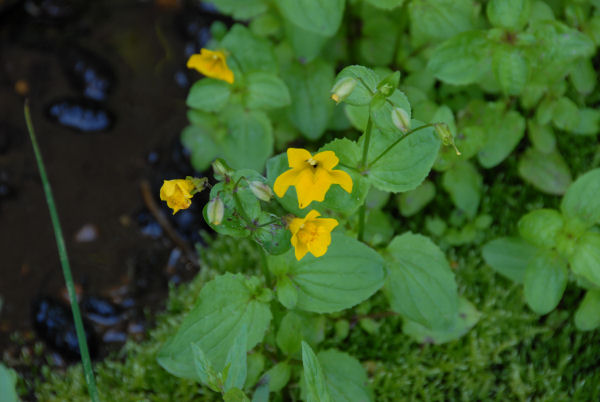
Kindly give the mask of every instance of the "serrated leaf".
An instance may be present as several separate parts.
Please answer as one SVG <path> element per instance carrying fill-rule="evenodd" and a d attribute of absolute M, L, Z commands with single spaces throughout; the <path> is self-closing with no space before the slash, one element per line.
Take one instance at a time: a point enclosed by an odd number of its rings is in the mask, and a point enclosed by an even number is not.
<path fill-rule="evenodd" d="M 564 225 L 564 220 L 558 211 L 551 209 L 539 209 L 530 212 L 520 218 L 518 225 L 519 232 L 523 239 L 537 246 L 549 249 L 555 247 L 558 236 Z"/>
<path fill-rule="evenodd" d="M 231 85 L 223 81 L 209 78 L 205 78 L 196 82 L 191 88 L 186 100 L 186 103 L 188 107 L 209 112 L 216 112 L 221 110 L 228 102 L 231 92 Z"/>
<path fill-rule="evenodd" d="M 301 341 L 305 341 L 315 347 L 324 340 L 326 323 L 325 316 L 293 311 L 288 311 L 281 321 L 276 336 L 276 343 L 280 350 L 286 355 L 290 357 L 298 357 L 301 350 Z"/>
<path fill-rule="evenodd" d="M 487 5 L 487 9 L 486 10 L 489 21 L 493 26 L 510 30 L 519 30 L 527 23 L 531 9 L 531 5 L 530 0 L 490 0 Z"/>
<path fill-rule="evenodd" d="M 289 276 L 298 291 L 297 309 L 320 313 L 329 313 L 349 308 L 367 299 L 379 289 L 383 284 L 385 277 L 382 258 L 377 252 L 357 240 L 338 233 L 332 233 L 332 242 L 324 256 L 316 258 L 309 253 L 298 262 L 295 258 L 292 250 L 282 256 L 268 257 L 270 270 L 277 266 L 285 265 Z"/>
<path fill-rule="evenodd" d="M 443 253 L 429 238 L 408 232 L 393 239 L 386 249 L 389 256 L 387 265 L 389 274 L 385 287 L 385 293 L 393 310 L 412 320 L 430 329 L 438 329 L 447 328 L 455 319 L 458 309 L 458 300 L 457 287 L 453 273 Z"/>
<path fill-rule="evenodd" d="M 540 191 L 550 194 L 560 195 L 564 194 L 571 183 L 572 179 L 568 166 L 560 154 L 556 151 L 546 154 L 541 152 L 534 148 L 529 148 L 519 159 L 518 169 L 519 174 L 522 178 Z"/>
<path fill-rule="evenodd" d="M 291 101 L 288 89 L 284 82 L 278 77 L 274 75 L 262 72 L 255 72 L 248 75 L 247 80 L 247 94 L 245 100 L 247 107 L 254 109 L 267 109 L 280 108 L 289 105 Z"/>
<path fill-rule="evenodd" d="M 302 341 L 302 359 L 304 371 L 304 378 L 306 386 L 307 402 L 331 402 L 331 398 L 328 391 L 323 372 L 318 359 L 310 347 L 306 342 Z"/>
<path fill-rule="evenodd" d="M 337 31 L 341 22 L 345 6 L 345 0 L 279 0 L 278 5 L 282 13 L 286 18 L 302 28 L 309 31 L 326 36 L 333 36 Z"/>
<path fill-rule="evenodd" d="M 249 350 L 262 340 L 271 320 L 271 314 L 268 303 L 257 300 L 253 290 L 248 287 L 248 281 L 240 274 L 234 275 L 227 273 L 207 283 L 200 292 L 195 306 L 185 318 L 174 336 L 167 341 L 159 352 L 157 359 L 160 365 L 172 374 L 183 378 L 196 379 L 197 375 L 195 370 L 191 345 L 196 344 L 205 352 L 206 356 L 218 371 L 223 369 L 228 352 L 232 347 L 242 327 L 246 325 L 248 329 L 247 348 Z"/>
<path fill-rule="evenodd" d="M 368 380 L 366 372 L 364 368 L 358 360 L 346 353 L 333 349 L 319 352 L 317 356 L 322 368 L 329 393 L 333 401 L 340 402 L 356 402 L 354 401 L 366 402 L 373 401 L 373 395 L 367 386 Z"/>
<path fill-rule="evenodd" d="M 347 77 L 353 78 L 357 80 L 357 84 L 353 91 L 344 100 L 345 104 L 357 106 L 368 105 L 371 101 L 372 95 L 375 91 L 380 78 L 374 71 L 366 67 L 358 65 L 352 65 L 344 68 L 337 76 L 335 83 L 336 83 Z"/>
<path fill-rule="evenodd" d="M 247 372 L 247 349 L 248 329 L 245 323 L 239 331 L 229 352 L 225 361 L 225 367 L 228 367 L 227 375 L 224 386 L 225 391 L 228 391 L 233 388 L 241 389 L 243 387 L 246 380 Z"/>
<path fill-rule="evenodd" d="M 220 43 L 221 47 L 226 49 L 235 56 L 235 63 L 230 67 L 235 69 L 238 62 L 240 66 L 239 69 L 245 73 L 256 71 L 261 71 L 273 73 L 277 72 L 278 68 L 271 44 L 267 40 L 254 36 L 249 29 L 240 24 L 234 24 Z"/>
<path fill-rule="evenodd" d="M 464 31 L 468 31 L 474 28 L 474 21 L 473 3 L 468 0 L 414 0 L 409 3 L 408 10 L 410 17 L 410 23 L 411 39 L 417 47 L 418 46 L 430 41 L 438 41 L 453 37 L 458 34 Z"/>
<path fill-rule="evenodd" d="M 529 73 L 529 67 L 526 59 L 520 49 L 509 46 L 501 46 L 495 48 L 493 52 L 493 58 L 492 65 L 495 76 L 503 92 L 507 95 L 520 95 L 524 88 L 527 82 Z"/>

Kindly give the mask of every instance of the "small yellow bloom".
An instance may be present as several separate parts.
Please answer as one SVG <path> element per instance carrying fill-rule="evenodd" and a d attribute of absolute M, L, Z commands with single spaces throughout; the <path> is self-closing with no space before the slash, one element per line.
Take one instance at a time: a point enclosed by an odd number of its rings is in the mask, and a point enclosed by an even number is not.
<path fill-rule="evenodd" d="M 225 81 L 232 85 L 234 81 L 234 75 L 227 65 L 225 53 L 221 51 L 213 51 L 202 48 L 200 54 L 195 54 L 190 57 L 187 63 L 187 68 L 193 68 L 208 77 Z"/>
<path fill-rule="evenodd" d="M 290 148 L 287 150 L 288 162 L 290 169 L 280 175 L 276 180 L 274 184 L 274 191 L 280 198 L 284 196 L 290 186 L 295 186 L 298 198 L 299 208 L 304 208 L 309 205 L 312 201 L 323 201 L 327 192 L 332 184 L 339 184 L 346 192 L 351 193 L 353 185 L 351 177 L 345 172 L 341 170 L 332 170 L 339 162 L 339 160 L 333 151 L 327 151 L 321 152 L 313 156 L 306 149 Z"/>
<path fill-rule="evenodd" d="M 291 243 L 295 249 L 295 257 L 300 261 L 308 252 L 312 253 L 315 257 L 322 257 L 327 251 L 327 249 L 331 242 L 331 232 L 338 224 L 337 219 L 327 218 L 318 218 L 320 215 L 318 211 L 312 210 L 303 218 L 295 218 L 290 222 L 289 227 L 292 234 Z"/>
<path fill-rule="evenodd" d="M 190 207 L 193 194 L 191 193 L 195 188 L 195 186 L 191 180 L 183 179 L 177 179 L 175 180 L 165 180 L 160 190 L 160 198 L 162 201 L 166 201 L 169 208 L 173 209 L 173 215 L 182 209 L 186 209 Z"/>

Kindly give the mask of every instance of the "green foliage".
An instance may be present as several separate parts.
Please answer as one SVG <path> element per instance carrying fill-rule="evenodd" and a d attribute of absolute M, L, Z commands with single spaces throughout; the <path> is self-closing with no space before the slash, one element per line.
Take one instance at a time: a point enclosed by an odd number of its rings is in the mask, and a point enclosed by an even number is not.
<path fill-rule="evenodd" d="M 319 361 L 313 351 L 307 343 L 302 342 L 302 360 L 304 369 L 304 373 L 306 400 L 308 402 L 330 402 L 331 398 L 329 394 L 327 385 L 325 381 L 325 377 Z"/>
<path fill-rule="evenodd" d="M 17 381 L 17 377 L 16 373 L 12 370 L 6 367 L 4 364 L 0 363 L 0 390 L 2 390 L 2 401 L 7 402 L 15 402 L 19 401 L 15 387 Z"/>

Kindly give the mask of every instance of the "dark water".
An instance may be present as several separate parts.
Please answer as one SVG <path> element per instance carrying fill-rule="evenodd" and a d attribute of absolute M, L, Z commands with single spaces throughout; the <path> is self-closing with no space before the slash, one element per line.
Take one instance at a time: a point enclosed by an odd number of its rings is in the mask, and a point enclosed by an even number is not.
<path fill-rule="evenodd" d="M 100 347 L 121 342 L 128 333 L 143 334 L 144 310 L 158 307 L 165 297 L 169 281 L 177 282 L 194 273 L 195 267 L 176 257 L 181 255 L 145 206 L 139 187 L 143 179 L 150 183 L 152 196 L 159 205 L 158 188 L 163 180 L 193 173 L 178 142 L 179 133 L 186 123 L 185 97 L 188 85 L 200 76 L 185 70 L 186 54 L 196 51 L 209 38 L 208 23 L 216 17 L 194 2 L 150 1 L 0 0 L 0 256 L 0 296 L 3 301 L 0 313 L 0 353 L 16 347 L 9 340 L 9 334 L 17 330 L 24 334 L 33 333 L 53 344 L 52 338 L 60 336 L 70 342 L 69 335 L 58 335 L 51 322 L 66 319 L 60 310 L 65 308 L 63 278 L 49 215 L 23 117 L 23 100 L 29 97 L 35 127 L 65 235 L 74 277 L 79 288 L 92 335 Z M 188 243 L 198 240 L 199 215 L 197 208 L 170 219 Z M 61 323 L 62 331 L 69 324 Z"/>

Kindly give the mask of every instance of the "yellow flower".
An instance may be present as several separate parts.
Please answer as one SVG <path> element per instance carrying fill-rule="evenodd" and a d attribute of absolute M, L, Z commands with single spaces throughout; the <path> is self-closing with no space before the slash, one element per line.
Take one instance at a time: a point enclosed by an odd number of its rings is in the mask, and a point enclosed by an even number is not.
<path fill-rule="evenodd" d="M 225 53 L 221 51 L 213 51 L 202 48 L 200 54 L 195 54 L 190 57 L 187 63 L 187 68 L 193 68 L 208 77 L 225 81 L 232 85 L 234 81 L 234 75 L 227 65 Z"/>
<path fill-rule="evenodd" d="M 191 180 L 183 179 L 177 179 L 175 180 L 165 180 L 160 190 L 160 198 L 162 201 L 166 201 L 169 208 L 173 209 L 173 215 L 182 209 L 186 209 L 190 207 L 193 195 L 191 192 L 195 189 L 195 185 Z"/>
<path fill-rule="evenodd" d="M 312 253 L 315 257 L 322 257 L 327 251 L 327 249 L 331 242 L 331 232 L 338 224 L 337 219 L 327 218 L 318 218 L 320 215 L 318 211 L 312 210 L 303 218 L 294 218 L 290 223 L 289 228 L 292 234 L 291 242 L 295 250 L 295 257 L 300 261 L 308 252 Z"/>
<path fill-rule="evenodd" d="M 299 208 L 304 208 L 309 205 L 312 201 L 323 201 L 327 192 L 332 184 L 339 184 L 346 192 L 351 193 L 353 185 L 352 179 L 346 172 L 339 170 L 332 170 L 339 162 L 339 160 L 333 151 L 327 151 L 321 152 L 313 156 L 306 149 L 290 148 L 287 150 L 288 162 L 290 169 L 280 175 L 276 180 L 274 184 L 274 191 L 280 198 L 284 196 L 290 186 L 295 186 L 298 198 Z"/>

